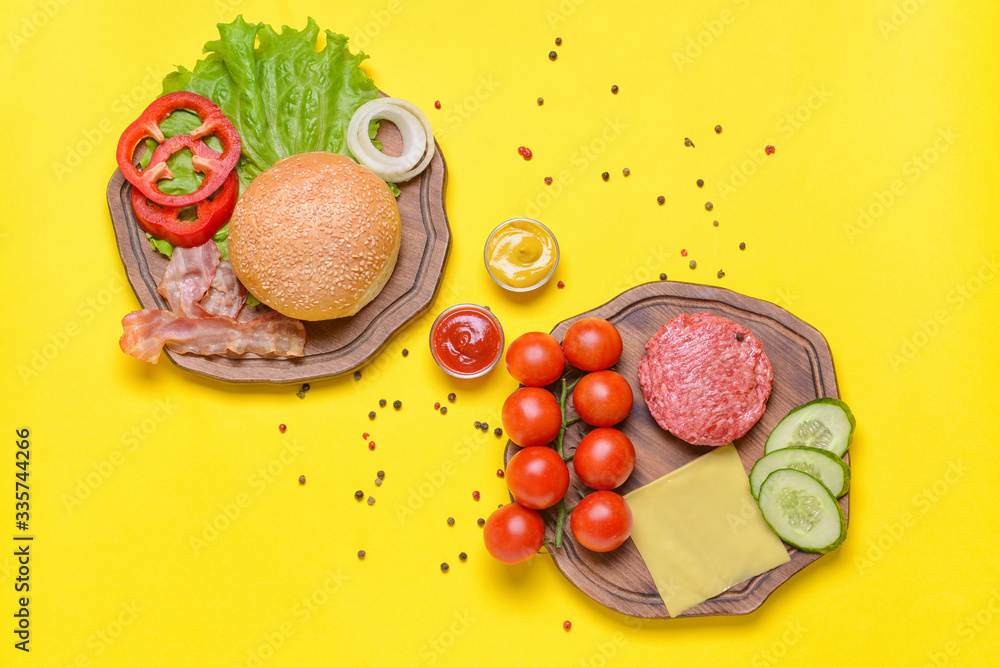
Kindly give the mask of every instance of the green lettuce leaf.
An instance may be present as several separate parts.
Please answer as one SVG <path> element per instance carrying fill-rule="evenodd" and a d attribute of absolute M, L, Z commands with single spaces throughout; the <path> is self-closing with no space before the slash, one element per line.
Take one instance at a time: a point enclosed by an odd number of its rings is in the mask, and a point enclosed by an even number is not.
<path fill-rule="evenodd" d="M 358 108 L 379 95 L 375 85 L 359 67 L 367 55 L 350 53 L 345 35 L 325 30 L 326 44 L 318 51 L 319 26 L 310 17 L 302 31 L 283 26 L 280 33 L 265 24 L 245 22 L 241 14 L 230 24 L 218 24 L 220 38 L 207 43 L 204 48 L 205 57 L 190 70 L 182 66 L 163 79 L 163 94 L 184 90 L 210 98 L 219 106 L 241 135 L 242 151 L 237 167 L 242 192 L 253 179 L 283 157 L 304 152 L 324 151 L 350 155 L 344 138 L 351 118 Z M 186 149 L 168 159 L 167 163 L 174 175 L 173 182 L 161 181 L 161 189 L 170 194 L 194 191 L 203 177 L 191 169 L 190 154 Z M 160 125 L 165 137 L 188 133 L 200 124 L 197 114 L 178 110 Z M 226 238 L 216 239 L 223 256 L 227 257 Z M 219 151 L 222 147 L 214 136 L 208 144 Z M 153 246 L 168 256 L 163 249 L 165 242 L 159 241 Z M 372 124 L 369 135 L 373 138 L 378 124 Z"/>

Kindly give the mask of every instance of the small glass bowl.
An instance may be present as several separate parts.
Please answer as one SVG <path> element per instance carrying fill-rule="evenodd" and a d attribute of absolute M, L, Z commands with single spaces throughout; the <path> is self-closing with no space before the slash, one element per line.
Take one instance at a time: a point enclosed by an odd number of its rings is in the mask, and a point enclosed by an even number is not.
<path fill-rule="evenodd" d="M 476 304 L 464 303 L 451 306 L 440 313 L 433 322 L 429 336 L 429 344 L 432 357 L 439 367 L 447 374 L 457 378 L 466 379 L 478 378 L 487 374 L 493 370 L 503 356 L 503 352 L 505 348 L 505 341 L 503 327 L 497 318 L 486 308 Z M 465 373 L 448 367 L 437 355 L 434 344 L 435 334 L 440 323 L 448 314 L 461 309 L 466 309 L 475 311 L 491 321 L 496 327 L 499 334 L 499 348 L 494 359 L 483 369 L 470 373 Z"/>
<path fill-rule="evenodd" d="M 560 259 L 560 251 L 558 242 L 552 231 L 539 221 L 529 218 L 515 218 L 504 221 L 491 232 L 486 241 L 484 248 L 484 260 L 488 273 L 495 283 L 505 290 L 513 292 L 525 292 L 537 289 L 543 285 L 554 275 Z M 534 284 L 523 287 L 516 287 L 505 284 L 494 274 L 490 265 L 489 249 L 490 243 L 496 234 L 506 226 L 516 222 L 527 222 L 537 225 L 550 237 L 554 245 L 555 257 L 551 270 Z"/>

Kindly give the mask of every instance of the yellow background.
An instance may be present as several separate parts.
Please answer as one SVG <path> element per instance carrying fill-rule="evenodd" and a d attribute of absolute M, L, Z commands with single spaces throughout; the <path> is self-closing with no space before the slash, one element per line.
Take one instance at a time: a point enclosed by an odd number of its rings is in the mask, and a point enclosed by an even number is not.
<path fill-rule="evenodd" d="M 4 334 L 0 339 L 4 443 L 0 474 L 0 601 L 0 664 L 538 664 L 856 664 L 874 657 L 887 664 L 987 664 L 1000 643 L 997 371 L 998 311 L 998 10 L 993 2 L 890 0 L 861 3 L 731 0 L 668 4 L 567 0 L 509 3 L 397 0 L 314 2 L 4 0 L 0 13 L 0 203 Z M 364 68 L 383 90 L 413 101 L 428 113 L 449 166 L 446 206 L 455 237 L 435 312 L 459 300 L 489 304 L 509 336 L 550 327 L 664 271 L 671 279 L 722 286 L 782 305 L 827 335 L 842 392 L 857 416 L 849 540 L 794 577 L 749 616 L 638 622 L 610 612 L 576 591 L 543 556 L 511 569 L 489 559 L 474 521 L 506 498 L 500 441 L 472 430 L 475 419 L 498 425 L 499 405 L 516 384 L 503 371 L 471 384 L 449 380 L 428 357 L 426 318 L 402 331 L 362 375 L 315 382 L 301 401 L 294 386 L 230 386 L 194 376 L 165 362 L 150 368 L 119 352 L 120 318 L 138 305 L 119 262 L 105 197 L 118 134 L 158 94 L 160 78 L 177 65 L 193 66 L 216 27 L 241 12 L 250 20 L 301 28 L 309 14 L 371 55 Z M 481 262 L 482 243 L 496 222 L 526 213 L 538 217 L 558 234 L 563 258 L 556 277 L 567 285 L 520 299 L 505 295 L 489 281 Z M 14 429 L 31 428 L 31 653 L 13 649 Z M 404 403 L 370 423 L 366 415 L 382 397 Z M 431 408 L 452 390 L 459 395 L 446 417 Z M 352 498 L 358 488 L 378 498 L 371 507 Z M 557 36 L 564 40 L 555 63 L 546 56 Z M 515 153 L 522 144 L 535 151 L 529 163 Z M 361 432 L 370 431 L 378 449 L 367 450 Z"/>

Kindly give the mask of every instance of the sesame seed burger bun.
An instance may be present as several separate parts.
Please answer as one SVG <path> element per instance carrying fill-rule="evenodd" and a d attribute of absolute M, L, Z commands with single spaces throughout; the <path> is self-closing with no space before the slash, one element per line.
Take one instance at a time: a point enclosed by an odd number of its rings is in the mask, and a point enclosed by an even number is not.
<path fill-rule="evenodd" d="M 353 315 L 382 291 L 396 264 L 401 240 L 401 220 L 395 197 L 383 180 L 345 156 L 324 152 L 311 152 L 283 158 L 251 182 L 236 205 L 229 227 L 229 257 L 236 275 L 254 296 L 271 308 L 293 318 L 316 321 Z"/>

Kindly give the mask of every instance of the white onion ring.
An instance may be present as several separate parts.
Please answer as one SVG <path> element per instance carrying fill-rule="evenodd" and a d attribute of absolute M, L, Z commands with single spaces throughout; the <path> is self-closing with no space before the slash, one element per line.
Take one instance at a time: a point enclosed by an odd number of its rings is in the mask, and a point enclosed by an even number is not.
<path fill-rule="evenodd" d="M 403 99 L 385 97 L 370 101 L 360 107 L 351 118 L 346 136 L 348 148 L 359 163 L 387 182 L 397 183 L 407 181 L 424 171 L 434 157 L 433 133 L 428 119 L 418 107 Z M 387 155 L 376 148 L 369 137 L 368 130 L 371 120 L 384 119 L 394 123 L 399 130 L 403 141 L 403 153 L 397 157 Z"/>

